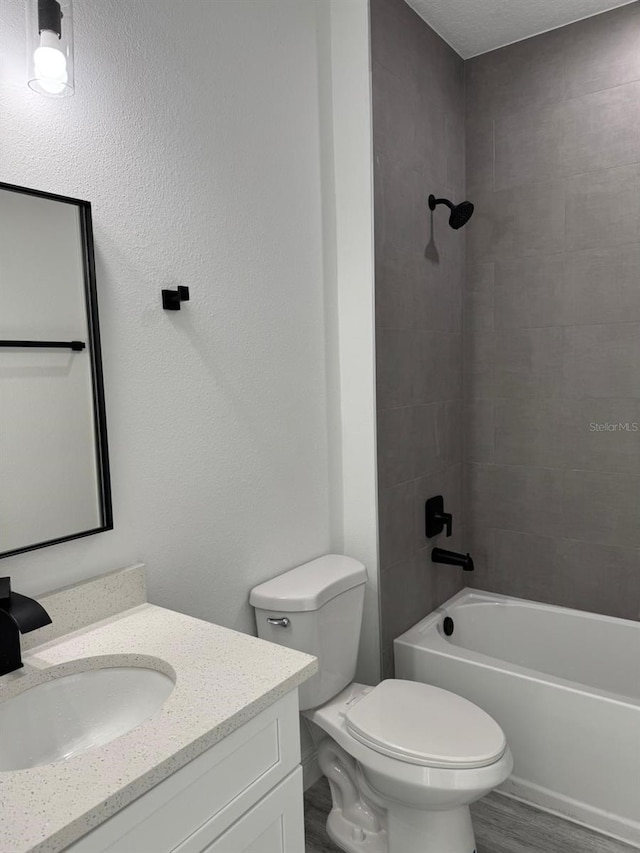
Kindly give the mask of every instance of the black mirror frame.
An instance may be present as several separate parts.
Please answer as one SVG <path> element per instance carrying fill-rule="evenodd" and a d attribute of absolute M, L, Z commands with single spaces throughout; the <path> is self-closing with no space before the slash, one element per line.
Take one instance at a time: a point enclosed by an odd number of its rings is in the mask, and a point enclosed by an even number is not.
<path fill-rule="evenodd" d="M 0 189 L 73 205 L 78 208 L 83 256 L 85 302 L 87 315 L 88 337 L 88 346 L 91 368 L 97 471 L 102 524 L 97 528 L 45 541 L 0 553 L 0 559 L 113 530 L 113 515 L 107 432 L 100 331 L 99 324 L 91 203 L 86 201 L 0 182 Z"/>

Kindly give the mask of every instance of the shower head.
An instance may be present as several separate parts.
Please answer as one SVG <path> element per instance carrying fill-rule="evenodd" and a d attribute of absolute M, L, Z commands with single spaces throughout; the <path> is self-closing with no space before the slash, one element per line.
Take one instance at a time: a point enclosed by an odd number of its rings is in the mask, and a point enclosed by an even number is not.
<path fill-rule="evenodd" d="M 449 223 L 453 229 L 458 230 L 468 223 L 474 212 L 474 204 L 468 201 L 464 201 L 453 208 L 450 218 Z"/>
<path fill-rule="evenodd" d="M 436 199 L 434 195 L 430 195 L 428 201 L 430 211 L 435 211 L 437 205 L 444 204 L 451 210 L 449 221 L 449 225 L 455 230 L 462 228 L 470 219 L 474 212 L 474 204 L 466 200 L 456 206 L 447 199 Z"/>

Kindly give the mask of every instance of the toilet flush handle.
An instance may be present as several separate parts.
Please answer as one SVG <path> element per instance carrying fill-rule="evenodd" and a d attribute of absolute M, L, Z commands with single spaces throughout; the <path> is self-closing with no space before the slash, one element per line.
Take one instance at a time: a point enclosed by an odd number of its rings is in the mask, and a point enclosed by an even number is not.
<path fill-rule="evenodd" d="M 280 618 L 267 618 L 268 624 L 275 626 L 284 628 L 288 628 L 291 624 L 290 619 L 286 617 Z"/>

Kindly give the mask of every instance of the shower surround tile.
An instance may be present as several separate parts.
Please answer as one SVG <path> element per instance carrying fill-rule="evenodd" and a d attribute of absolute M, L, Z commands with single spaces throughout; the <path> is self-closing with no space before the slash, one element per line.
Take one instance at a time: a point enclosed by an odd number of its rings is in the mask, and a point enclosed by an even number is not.
<path fill-rule="evenodd" d="M 554 398 L 532 398 L 500 399 L 495 401 L 495 422 L 494 433 L 495 449 L 494 460 L 497 464 L 534 467 L 535 468 L 563 468 L 566 448 L 563 430 L 563 413 Z"/>
<path fill-rule="evenodd" d="M 540 182 L 491 193 L 481 192 L 477 199 L 476 213 L 467 227 L 467 244 L 468 260 L 472 263 L 508 258 L 554 254 L 564 251 L 565 197 L 565 188 L 562 179 L 551 182 Z"/>
<path fill-rule="evenodd" d="M 371 48 L 372 58 L 376 64 L 382 66 L 402 79 L 412 80 L 414 76 L 414 62 L 413 50 L 408 50 L 407 33 L 411 34 L 413 29 L 413 13 L 409 7 L 403 7 L 393 0 L 372 0 L 371 11 Z M 411 39 L 413 47 L 417 37 L 413 34 Z"/>
<path fill-rule="evenodd" d="M 459 400 L 452 403 L 435 403 L 413 406 L 410 411 L 412 428 L 411 435 L 412 462 L 411 479 L 415 480 L 416 478 L 441 471 L 457 459 L 455 445 L 456 438 L 460 436 L 459 429 L 450 435 L 446 433 L 451 419 L 455 419 L 455 412 L 449 417 L 452 407 L 459 412 Z"/>
<path fill-rule="evenodd" d="M 379 410 L 377 418 L 378 469 L 379 486 L 386 489 L 413 479 L 415 467 L 414 422 L 414 409 L 408 406 L 389 409 Z M 432 458 L 437 452 L 437 443 L 434 417 L 431 412 L 421 436 L 425 453 Z"/>
<path fill-rule="evenodd" d="M 418 123 L 423 124 L 420 120 L 418 114 L 404 115 L 405 98 L 408 87 L 417 90 L 417 85 L 411 78 L 407 81 L 387 68 L 376 63 L 372 72 L 372 91 L 373 109 L 377 117 L 376 131 L 380 150 L 393 157 L 404 169 L 415 170 L 419 168 L 418 147 L 422 140 L 418 140 Z M 444 150 L 444 120 L 430 125 L 429 130 L 434 139 L 439 139 L 441 149 Z"/>
<path fill-rule="evenodd" d="M 413 480 L 397 486 L 380 490 L 379 499 L 379 535 L 380 565 L 383 571 L 393 565 L 410 557 L 414 550 L 413 543 L 415 534 L 414 519 L 415 493 L 415 486 Z"/>
<path fill-rule="evenodd" d="M 473 329 L 493 330 L 494 324 L 495 264 L 491 263 L 468 265 L 466 276 L 466 286 L 464 296 L 463 319 L 463 326 L 465 333 Z"/>
<path fill-rule="evenodd" d="M 381 208 L 375 223 L 376 255 L 378 260 L 388 253 L 395 257 L 409 257 L 417 255 L 422 251 L 425 228 L 417 212 L 426 208 L 425 194 L 421 191 L 423 183 L 422 176 L 408 164 L 402 163 L 398 158 L 398 152 L 392 148 L 387 148 L 387 142 L 383 140 L 375 151 L 375 196 L 379 201 Z"/>
<path fill-rule="evenodd" d="M 582 20 L 566 28 L 565 52 L 564 91 L 565 99 L 612 88 L 633 81 L 640 80 L 640 47 L 637 36 L 640 25 L 640 3 L 631 3 L 604 14 Z"/>
<path fill-rule="evenodd" d="M 527 109 L 549 105 L 561 101 L 563 97 L 564 55 L 566 40 L 566 29 L 559 29 L 482 55 L 466 63 L 467 79 L 467 115 L 473 118 L 484 115 L 496 117 Z"/>
<path fill-rule="evenodd" d="M 627 618 L 640 615 L 640 81 L 640 3 L 636 2 L 467 62 L 467 142 L 468 194 L 478 211 L 467 227 L 468 268 L 465 288 L 464 351 L 466 521 L 478 569 L 468 582 L 479 587 Z"/>
<path fill-rule="evenodd" d="M 466 462 L 491 463 L 495 461 L 495 412 L 496 402 L 492 399 L 477 399 L 464 402 L 464 432 L 463 436 L 464 446 L 464 457 Z"/>
<path fill-rule="evenodd" d="M 474 328 L 466 330 L 463 339 L 463 384 L 465 401 L 476 399 L 489 399 L 494 397 L 494 380 L 495 336 L 491 328 Z"/>
<path fill-rule="evenodd" d="M 413 327 L 415 318 L 413 284 L 416 259 L 395 255 L 390 251 L 383 253 L 378 266 L 375 295 L 375 313 L 377 329 L 409 329 Z"/>
<path fill-rule="evenodd" d="M 421 614 L 429 612 L 429 577 L 415 553 L 407 558 L 381 572 L 381 596 L 385 604 L 385 618 L 382 629 L 382 649 L 391 650 L 394 639 L 406 630 L 402 626 L 406 624 L 413 625 L 422 618 Z"/>
<path fill-rule="evenodd" d="M 640 299 L 638 295 L 638 282 L 640 267 L 640 243 L 611 248 L 597 248 L 566 254 L 564 258 L 564 276 L 562 300 L 562 324 L 567 326 L 630 322 L 640 322 Z"/>
<path fill-rule="evenodd" d="M 448 257 L 444 253 L 437 264 L 426 258 L 420 258 L 413 279 L 412 323 L 415 328 L 426 331 L 444 331 L 461 333 L 462 329 L 462 296 L 464 276 L 464 268 L 459 256 Z M 400 303 L 404 300 L 404 296 L 399 296 Z"/>
<path fill-rule="evenodd" d="M 583 541 L 612 546 L 640 546 L 640 476 L 575 470 L 566 472 L 564 482 L 563 519 L 563 529 L 566 536 Z"/>
<path fill-rule="evenodd" d="M 564 401 L 561 419 L 561 431 L 558 437 L 563 447 L 563 461 L 566 468 L 607 473 L 640 474 L 640 400 L 625 398 L 569 398 Z"/>
<path fill-rule="evenodd" d="M 495 265 L 494 316 L 496 329 L 511 330 L 562 325 L 563 311 L 564 273 L 565 267 L 563 254 L 554 254 L 516 259 L 499 259 Z"/>
<path fill-rule="evenodd" d="M 605 473 L 640 474 L 640 400 L 622 399 L 564 398 L 560 407 L 556 398 L 539 399 L 504 399 L 495 401 L 495 449 L 494 460 L 500 464 L 523 465 L 533 467 L 549 467 L 566 470 L 597 471 Z"/>
<path fill-rule="evenodd" d="M 545 108 L 510 114 L 496 118 L 495 123 L 495 191 L 538 182 L 547 182 L 551 178 L 562 174 L 563 111 L 560 104 Z"/>
<path fill-rule="evenodd" d="M 563 174 L 575 174 L 595 171 L 640 162 L 640 85 L 639 81 L 587 95 L 568 101 L 563 110 L 562 144 Z"/>
<path fill-rule="evenodd" d="M 480 191 L 492 192 L 494 188 L 494 169 L 495 153 L 494 138 L 495 122 L 493 118 L 481 114 L 476 116 L 467 116 L 465 140 L 473 135 L 474 142 L 473 146 L 466 145 L 466 187 L 468 196 L 477 196 Z"/>
<path fill-rule="evenodd" d="M 381 487 L 386 488 L 394 486 L 429 475 L 438 474 L 460 463 L 463 435 L 462 402 L 458 400 L 381 410 L 378 413 L 378 474 Z"/>
<path fill-rule="evenodd" d="M 430 564 L 430 546 L 424 535 L 424 499 L 445 492 L 449 506 L 454 508 L 457 537 L 462 523 L 462 306 L 465 272 L 465 232 L 449 229 L 447 211 L 439 207 L 432 215 L 426 204 L 429 194 L 461 201 L 465 187 L 465 156 L 464 63 L 403 0 L 371 0 L 375 212 L 379 510 L 381 565 L 381 608 L 383 675 L 393 674 L 392 640 L 463 586 L 462 574 Z"/>
<path fill-rule="evenodd" d="M 564 395 L 569 397 L 622 398 L 640 400 L 640 323 L 618 323 L 605 325 L 567 327 L 564 331 L 563 379 Z"/>
<path fill-rule="evenodd" d="M 597 248 L 605 248 L 638 242 L 640 235 L 640 163 L 613 169 L 566 177 L 566 247 L 568 251 Z"/>
<path fill-rule="evenodd" d="M 495 536 L 494 568 L 491 574 L 498 593 L 501 586 L 503 593 L 547 603 L 579 609 L 589 610 L 594 599 L 599 601 L 601 614 L 618 617 L 635 619 L 639 616 L 631 594 L 640 559 L 639 549 L 600 545 L 569 539 L 556 539 L 516 532 L 497 530 Z M 575 584 L 575 566 L 581 568 L 581 584 Z M 553 587 L 548 584 L 547 572 L 553 572 L 555 580 Z M 626 605 L 620 605 L 620 592 L 626 595 Z"/>
<path fill-rule="evenodd" d="M 533 329 L 502 330 L 495 332 L 493 379 L 493 397 L 553 397 L 559 395 L 562 383 L 562 355 L 563 333 L 561 328 L 535 328 Z"/>
<path fill-rule="evenodd" d="M 467 479 L 468 499 L 471 505 L 467 510 L 467 520 L 473 526 L 483 528 L 494 528 L 531 533 L 543 531 L 548 535 L 563 535 L 565 476 L 564 471 L 548 468 L 531 468 L 523 466 L 474 464 L 468 466 Z"/>
<path fill-rule="evenodd" d="M 495 119 L 495 132 L 494 190 L 500 190 L 547 181 L 551 178 L 597 171 L 640 161 L 640 80 L 607 90 L 590 94 L 548 107 L 513 113 Z"/>
<path fill-rule="evenodd" d="M 413 375 L 414 355 L 414 331 L 381 329 L 376 336 L 377 362 L 377 404 L 379 409 L 411 405 L 414 400 L 414 379 Z"/>
<path fill-rule="evenodd" d="M 462 375 L 461 368 L 462 346 L 462 335 L 445 331 L 419 330 L 414 333 L 414 341 L 412 361 L 413 387 L 413 403 L 418 404 L 437 401 L 458 400 L 462 399 Z"/>

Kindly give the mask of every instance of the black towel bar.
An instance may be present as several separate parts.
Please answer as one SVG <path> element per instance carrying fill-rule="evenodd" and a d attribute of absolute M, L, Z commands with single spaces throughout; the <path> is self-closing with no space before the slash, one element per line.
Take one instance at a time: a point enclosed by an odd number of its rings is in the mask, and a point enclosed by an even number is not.
<path fill-rule="evenodd" d="M 8 340 L 0 340 L 0 347 L 11 348 L 58 348 L 69 349 L 73 351 L 83 351 L 86 347 L 86 343 L 79 341 L 30 341 Z"/>

